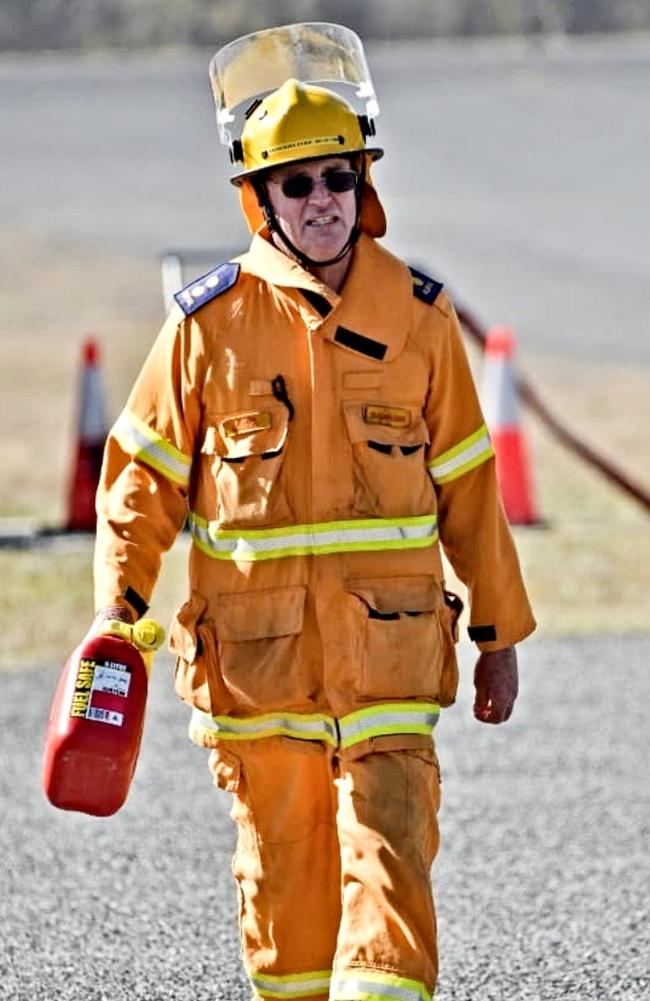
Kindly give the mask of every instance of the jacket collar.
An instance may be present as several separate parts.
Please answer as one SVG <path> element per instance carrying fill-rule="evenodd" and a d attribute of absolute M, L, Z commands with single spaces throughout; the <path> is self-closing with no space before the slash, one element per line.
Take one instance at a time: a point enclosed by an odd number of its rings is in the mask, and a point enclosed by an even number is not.
<path fill-rule="evenodd" d="M 249 251 L 239 259 L 243 270 L 255 275 L 275 286 L 287 288 L 307 289 L 325 297 L 332 307 L 338 303 L 339 295 L 308 272 L 295 260 L 280 250 L 271 242 L 267 231 L 263 228 L 254 235 Z"/>
<path fill-rule="evenodd" d="M 324 337 L 357 354 L 364 354 L 384 362 L 392 361 L 403 349 L 410 327 L 412 296 L 412 281 L 407 267 L 367 235 L 362 234 L 358 241 L 338 306 L 325 320 L 322 331 Z M 350 332 L 360 336 L 361 340 L 349 336 Z M 373 343 L 365 345 L 365 338 Z"/>
<path fill-rule="evenodd" d="M 277 287 L 300 290 L 299 305 L 305 314 L 306 325 L 343 349 L 381 361 L 390 361 L 403 350 L 410 323 L 412 292 L 412 280 L 407 267 L 363 232 L 354 249 L 352 262 L 343 288 L 339 295 L 273 245 L 261 229 L 253 238 L 249 252 L 240 259 L 242 270 L 252 274 Z M 326 315 L 309 301 L 309 293 L 329 303 L 330 311 Z"/>

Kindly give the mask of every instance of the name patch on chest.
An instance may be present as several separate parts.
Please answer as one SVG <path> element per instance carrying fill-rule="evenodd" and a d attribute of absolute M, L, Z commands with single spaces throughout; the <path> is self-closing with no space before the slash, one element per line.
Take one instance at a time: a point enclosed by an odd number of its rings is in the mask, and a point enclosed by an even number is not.
<path fill-rule="evenodd" d="M 373 404 L 364 404 L 362 408 L 362 416 L 365 423 L 373 425 L 377 425 L 400 429 L 405 429 L 409 427 L 411 422 L 411 416 L 409 410 L 404 408 Z"/>
<path fill-rule="evenodd" d="M 224 437 L 231 438 L 237 438 L 258 431 L 271 429 L 272 425 L 272 415 L 268 412 L 251 412 L 225 419 L 222 423 L 221 428 Z"/>

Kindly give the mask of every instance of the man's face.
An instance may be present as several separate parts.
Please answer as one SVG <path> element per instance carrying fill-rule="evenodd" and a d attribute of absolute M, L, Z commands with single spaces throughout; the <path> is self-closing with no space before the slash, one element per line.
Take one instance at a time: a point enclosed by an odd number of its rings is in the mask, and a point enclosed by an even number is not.
<path fill-rule="evenodd" d="M 348 159 L 341 157 L 332 157 L 320 160 L 289 165 L 271 170 L 266 179 L 268 196 L 277 220 L 286 236 L 303 254 L 316 261 L 326 261 L 336 256 L 346 243 L 356 219 L 356 195 L 354 187 L 345 191 L 331 191 L 326 184 L 326 178 L 336 174 L 331 183 L 339 188 L 354 180 L 346 175 L 353 169 Z M 309 188 L 309 181 L 296 181 L 297 178 L 309 178 L 313 184 L 311 192 L 302 197 L 289 197 L 293 186 Z M 340 176 L 338 172 L 345 172 L 345 177 Z"/>

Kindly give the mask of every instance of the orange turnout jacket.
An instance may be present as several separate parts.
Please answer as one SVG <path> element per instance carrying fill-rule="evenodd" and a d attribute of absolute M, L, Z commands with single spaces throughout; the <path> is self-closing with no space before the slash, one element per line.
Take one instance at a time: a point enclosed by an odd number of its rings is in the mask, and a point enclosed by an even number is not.
<path fill-rule="evenodd" d="M 95 577 L 97 606 L 125 604 L 142 614 L 150 600 L 162 557 L 187 519 L 192 538 L 189 600 L 177 611 L 169 641 L 177 657 L 176 688 L 193 707 L 190 736 L 201 745 L 278 735 L 321 741 L 359 756 L 369 750 L 428 746 L 440 707 L 453 702 L 457 683 L 454 617 L 444 590 L 440 543 L 468 590 L 471 613 L 470 635 L 481 649 L 498 649 L 520 641 L 535 628 L 510 533 L 499 499 L 492 448 L 468 367 L 453 306 L 438 282 L 407 267 L 363 233 L 341 294 L 335 294 L 258 233 L 248 253 L 219 267 L 181 292 L 109 437 L 99 492 Z"/>

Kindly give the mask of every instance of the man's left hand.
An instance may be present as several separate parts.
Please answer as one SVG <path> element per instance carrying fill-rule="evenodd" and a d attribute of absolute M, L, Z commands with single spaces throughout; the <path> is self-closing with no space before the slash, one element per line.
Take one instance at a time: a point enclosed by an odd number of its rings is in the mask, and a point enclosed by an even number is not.
<path fill-rule="evenodd" d="M 506 721 L 510 718 L 518 691 L 518 667 L 515 647 L 511 646 L 502 650 L 481 652 L 475 667 L 474 680 L 476 691 L 474 706 L 475 719 L 485 723 L 499 724 Z"/>

